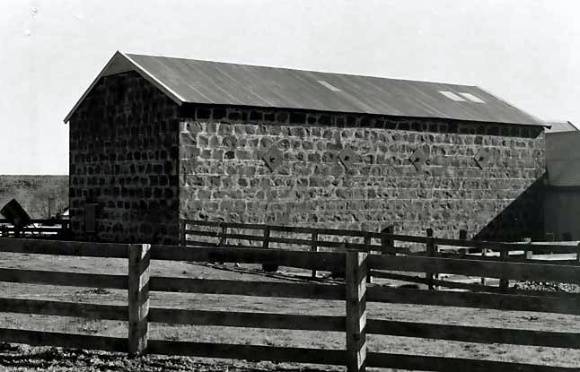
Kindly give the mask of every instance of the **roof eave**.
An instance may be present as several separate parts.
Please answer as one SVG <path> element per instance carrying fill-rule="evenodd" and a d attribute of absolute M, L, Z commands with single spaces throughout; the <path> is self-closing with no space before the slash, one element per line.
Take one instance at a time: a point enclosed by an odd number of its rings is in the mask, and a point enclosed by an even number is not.
<path fill-rule="evenodd" d="M 525 125 L 540 126 L 545 128 L 549 128 L 552 126 L 539 118 L 527 112 L 520 109 L 504 99 L 492 93 L 488 90 L 477 86 L 477 88 L 486 93 L 492 96 L 496 99 L 511 107 L 515 110 L 519 111 L 527 116 L 530 120 L 530 124 L 519 124 L 521 125 Z M 514 122 L 510 124 L 515 124 Z M 506 123 L 509 124 L 511 123 Z"/>

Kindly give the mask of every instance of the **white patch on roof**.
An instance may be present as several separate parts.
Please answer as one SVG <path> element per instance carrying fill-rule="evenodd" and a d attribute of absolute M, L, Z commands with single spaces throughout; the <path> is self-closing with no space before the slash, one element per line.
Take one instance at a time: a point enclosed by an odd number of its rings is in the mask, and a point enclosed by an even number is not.
<path fill-rule="evenodd" d="M 459 94 L 464 97 L 468 99 L 470 101 L 476 103 L 485 103 L 485 101 L 478 97 L 470 93 L 464 92 L 460 92 Z"/>
<path fill-rule="evenodd" d="M 328 81 L 321 80 L 317 80 L 318 84 L 319 83 L 330 90 L 336 92 L 340 92 L 341 90 L 333 85 L 327 82 Z"/>
<path fill-rule="evenodd" d="M 452 100 L 458 102 L 465 102 L 466 100 L 453 92 L 449 91 L 439 91 L 439 93 Z"/>

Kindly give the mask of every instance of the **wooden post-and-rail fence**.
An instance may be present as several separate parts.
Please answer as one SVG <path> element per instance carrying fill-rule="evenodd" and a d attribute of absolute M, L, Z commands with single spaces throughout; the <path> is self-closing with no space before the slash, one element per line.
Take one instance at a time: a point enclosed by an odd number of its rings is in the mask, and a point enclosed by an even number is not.
<path fill-rule="evenodd" d="M 474 254 L 485 258 L 494 255 L 490 252 L 496 252 L 503 261 L 520 261 L 532 258 L 537 261 L 557 261 L 553 260 L 536 259 L 535 255 L 550 254 L 575 254 L 580 251 L 580 242 L 537 242 L 513 243 L 492 241 L 468 240 L 466 230 L 461 230 L 458 239 L 436 237 L 432 229 L 426 229 L 426 236 L 396 234 L 392 225 L 385 228 L 380 232 L 355 230 L 289 226 L 201 220 L 182 220 L 180 224 L 180 245 L 237 248 L 262 246 L 267 247 L 276 244 L 292 249 L 301 248 L 331 251 L 356 250 L 368 252 L 378 252 L 389 255 L 402 254 L 436 256 L 450 256 L 450 248 L 461 248 L 461 252 L 453 255 L 469 258 Z M 567 257 L 564 261 L 578 261 L 575 255 L 574 258 Z M 396 241 L 404 244 L 397 246 Z M 292 237 L 283 236 L 291 233 Z M 252 230 L 256 233 L 247 233 Z"/>
<path fill-rule="evenodd" d="M 22 228 L 18 228 L 14 226 L 6 219 L 0 219 L 0 237 L 34 237 L 47 239 L 47 238 L 63 236 L 67 234 L 69 227 L 69 219 L 57 219 L 51 218 L 53 219 L 32 219 L 30 225 Z"/>
<path fill-rule="evenodd" d="M 392 304 L 413 304 L 417 306 L 443 306 L 580 315 L 580 300 L 577 294 L 540 293 L 522 292 L 506 293 L 439 291 L 405 288 L 386 287 L 367 282 L 367 274 L 374 270 L 422 273 L 447 273 L 519 280 L 529 279 L 580 284 L 580 266 L 419 256 L 396 256 L 355 251 L 333 252 L 295 251 L 255 248 L 195 247 L 123 244 L 105 244 L 5 238 L 0 238 L 0 252 L 91 257 L 110 257 L 127 259 L 129 274 L 121 275 L 0 268 L 0 281 L 44 285 L 123 289 L 128 291 L 128 306 L 0 297 L 0 312 L 82 317 L 126 321 L 128 325 L 128 336 L 124 338 L 0 328 L 0 342 L 9 342 L 126 352 L 136 355 L 147 353 L 156 354 L 320 364 L 346 366 L 348 371 L 361 372 L 370 367 L 440 371 L 459 370 L 482 371 L 571 371 L 576 369 L 556 366 L 540 366 L 521 363 L 398 353 L 394 350 L 369 350 L 368 335 L 382 335 L 479 343 L 499 343 L 575 349 L 580 349 L 580 334 L 573 332 L 561 332 L 402 321 L 373 317 L 367 309 L 367 302 L 381 303 L 383 307 Z M 150 339 L 148 329 L 149 323 L 275 329 L 345 333 L 346 349 L 328 349 L 203 342 L 187 342 Z M 150 292 L 182 292 L 189 293 L 345 301 L 346 316 L 266 313 L 185 309 L 152 306 L 149 297 Z M 286 266 L 308 270 L 345 271 L 345 281 L 331 283 L 219 280 L 160 276 L 152 274 L 151 268 L 157 260 L 195 262 L 232 262 Z"/>

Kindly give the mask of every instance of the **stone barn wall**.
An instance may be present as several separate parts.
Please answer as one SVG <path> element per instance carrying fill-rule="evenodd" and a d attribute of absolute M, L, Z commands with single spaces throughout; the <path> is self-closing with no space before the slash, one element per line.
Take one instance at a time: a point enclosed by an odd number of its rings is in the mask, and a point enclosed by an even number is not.
<path fill-rule="evenodd" d="M 541 214 L 536 211 L 538 200 L 517 200 L 544 175 L 544 137 L 542 128 L 535 127 L 453 122 L 447 121 L 279 111 L 261 111 L 242 109 L 198 106 L 189 108 L 186 114 L 192 119 L 181 120 L 180 129 L 180 218 L 219 220 L 239 222 L 355 229 L 378 231 L 392 224 L 397 232 L 423 235 L 426 228 L 433 228 L 437 236 L 457 237 L 460 229 L 467 229 L 470 236 L 507 239 L 530 235 L 541 223 Z M 491 222 L 517 201 L 518 208 L 501 224 Z"/>
<path fill-rule="evenodd" d="M 118 242 L 149 242 L 176 243 L 178 234 L 178 178 L 177 174 L 178 154 L 178 107 L 165 95 L 135 72 L 130 72 L 102 78 L 75 112 L 70 121 L 70 211 L 72 232 L 78 239 Z M 85 207 L 87 203 L 97 203 L 96 234 L 85 232 Z"/>

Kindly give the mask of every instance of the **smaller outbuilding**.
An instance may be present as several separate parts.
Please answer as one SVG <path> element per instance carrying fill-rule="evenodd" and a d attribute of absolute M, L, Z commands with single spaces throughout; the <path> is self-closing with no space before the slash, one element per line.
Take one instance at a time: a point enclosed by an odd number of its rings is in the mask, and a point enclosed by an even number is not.
<path fill-rule="evenodd" d="M 573 123 L 566 121 L 550 123 L 552 127 L 546 131 L 546 165 L 547 171 L 544 208 L 545 214 L 545 225 L 546 233 L 553 236 L 555 240 L 580 240 L 580 131 Z"/>

